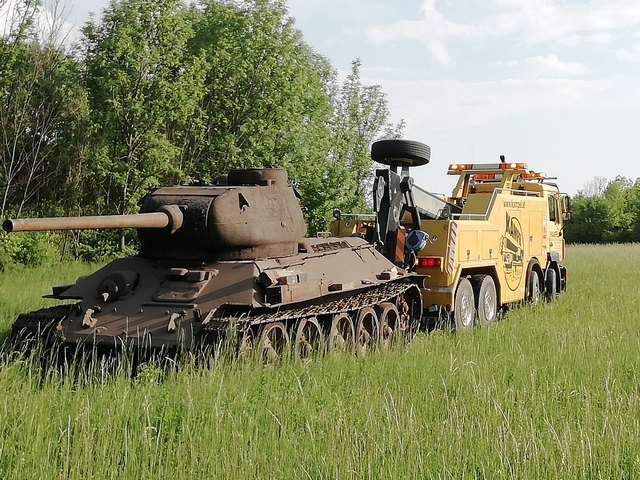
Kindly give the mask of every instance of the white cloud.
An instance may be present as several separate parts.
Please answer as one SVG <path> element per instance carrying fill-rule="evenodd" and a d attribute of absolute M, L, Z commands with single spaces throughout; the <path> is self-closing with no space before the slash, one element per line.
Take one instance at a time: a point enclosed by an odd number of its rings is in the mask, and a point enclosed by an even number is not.
<path fill-rule="evenodd" d="M 437 81 L 394 81 L 374 79 L 366 79 L 367 82 L 382 84 L 385 91 L 389 93 L 390 106 L 395 115 L 406 120 L 408 132 L 426 125 L 430 130 L 445 131 L 454 128 L 485 125 L 497 119 L 535 111 L 548 111 L 579 106 L 588 98 L 603 93 L 609 85 L 603 81 L 559 79 L 512 79 L 484 82 L 465 82 L 453 80 Z"/>
<path fill-rule="evenodd" d="M 488 6 L 485 0 L 468 0 L 468 10 L 477 13 L 475 23 L 459 23 L 449 18 L 438 8 L 437 0 L 423 0 L 422 18 L 395 22 L 389 25 L 370 28 L 366 35 L 372 42 L 389 42 L 407 40 L 421 40 L 435 59 L 446 65 L 451 64 L 450 44 L 456 42 L 470 43 L 495 38 L 532 46 L 544 44 L 557 44 L 567 46 L 578 46 L 588 44 L 609 44 L 622 29 L 640 27 L 640 2 L 636 0 L 592 0 L 588 2 L 569 2 L 557 0 L 495 0 Z"/>
<path fill-rule="evenodd" d="M 582 64 L 576 62 L 566 61 L 561 61 L 556 54 L 544 56 L 537 56 L 526 58 L 524 62 L 530 76 L 539 78 L 560 77 L 569 77 L 582 75 L 589 72 L 589 68 Z"/>
<path fill-rule="evenodd" d="M 631 48 L 621 49 L 616 52 L 616 58 L 622 62 L 628 62 L 635 63 L 640 62 L 640 44 L 637 44 Z"/>
<path fill-rule="evenodd" d="M 295 17 L 300 19 L 307 18 L 316 18 L 330 16 L 333 18 L 341 18 L 350 20 L 355 19 L 366 22 L 370 20 L 375 21 L 380 21 L 381 19 L 388 18 L 396 13 L 399 9 L 387 3 L 368 0 L 288 0 L 289 12 L 295 12 Z"/>
<path fill-rule="evenodd" d="M 569 61 L 563 61 L 555 54 L 526 57 L 523 61 L 516 60 L 504 61 L 499 61 L 494 63 L 495 66 L 513 69 L 518 69 L 518 74 L 526 78 L 560 78 L 580 76 L 589 73 L 590 69 L 581 63 Z"/>
<path fill-rule="evenodd" d="M 388 25 L 369 28 L 366 32 L 367 38 L 374 43 L 383 43 L 400 39 L 419 40 L 425 43 L 435 59 L 444 64 L 450 64 L 450 57 L 446 47 L 446 42 L 450 39 L 457 39 L 470 40 L 484 36 L 480 28 L 470 24 L 455 23 L 449 20 L 436 8 L 436 0 L 423 0 L 422 7 L 423 19 L 411 20 L 402 20 Z"/>
<path fill-rule="evenodd" d="M 608 32 L 598 32 L 591 34 L 570 34 L 563 37 L 556 42 L 561 46 L 566 47 L 579 47 L 595 45 L 608 45 L 612 43 L 613 37 L 612 33 Z"/>

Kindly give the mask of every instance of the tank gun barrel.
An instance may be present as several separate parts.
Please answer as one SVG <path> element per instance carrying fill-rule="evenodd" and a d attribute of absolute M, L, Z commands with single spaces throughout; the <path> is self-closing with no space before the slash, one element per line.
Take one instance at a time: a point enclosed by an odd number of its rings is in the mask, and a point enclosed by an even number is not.
<path fill-rule="evenodd" d="M 67 217 L 34 218 L 14 219 L 8 219 L 3 222 L 2 227 L 5 232 L 32 231 L 69 230 L 104 229 L 138 228 L 151 229 L 162 229 L 170 227 L 173 232 L 182 225 L 182 213 L 177 206 L 168 206 L 157 212 L 122 215 Z"/>

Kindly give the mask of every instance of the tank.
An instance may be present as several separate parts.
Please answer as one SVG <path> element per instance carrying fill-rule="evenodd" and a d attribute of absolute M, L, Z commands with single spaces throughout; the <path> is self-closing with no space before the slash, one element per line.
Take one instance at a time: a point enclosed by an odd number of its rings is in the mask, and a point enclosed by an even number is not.
<path fill-rule="evenodd" d="M 71 350 L 81 348 L 120 350 L 129 347 L 151 351 L 172 352 L 205 348 L 229 342 L 238 353 L 256 352 L 266 360 L 277 358 L 287 350 L 304 359 L 327 350 L 347 350 L 363 354 L 371 348 L 384 347 L 416 330 L 421 317 L 421 277 L 398 268 L 362 238 L 304 238 L 306 229 L 301 208 L 284 169 L 246 169 L 230 171 L 224 181 L 214 185 L 160 187 L 144 196 L 139 214 L 124 215 L 6 220 L 2 225 L 6 232 L 136 227 L 141 247 L 137 255 L 116 260 L 70 285 L 55 286 L 48 298 L 68 303 L 19 315 L 12 328 L 11 338 L 21 347 L 35 340 Z"/>

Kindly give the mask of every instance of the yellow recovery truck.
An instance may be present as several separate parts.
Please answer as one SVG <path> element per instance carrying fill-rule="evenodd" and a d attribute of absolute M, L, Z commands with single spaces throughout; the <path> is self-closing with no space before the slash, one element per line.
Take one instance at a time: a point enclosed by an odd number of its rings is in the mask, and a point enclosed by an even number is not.
<path fill-rule="evenodd" d="M 374 185 L 374 199 L 375 221 L 368 217 L 333 215 L 337 218 L 330 226 L 332 236 L 362 234 L 378 246 L 379 250 L 399 267 L 424 275 L 422 295 L 425 318 L 449 318 L 455 330 L 466 330 L 475 324 L 484 325 L 492 322 L 501 308 L 526 301 L 537 302 L 543 297 L 551 301 L 567 288 L 567 270 L 561 263 L 564 257 L 563 226 L 570 216 L 568 195 L 564 194 L 541 173 L 530 170 L 526 164 L 506 162 L 502 155 L 499 163 L 449 165 L 448 175 L 459 176 L 451 197 L 434 195 L 414 185 L 408 168 L 426 164 L 430 158 L 430 147 L 418 142 L 396 139 L 377 142 L 372 145 L 372 158 L 391 167 L 377 170 Z"/>

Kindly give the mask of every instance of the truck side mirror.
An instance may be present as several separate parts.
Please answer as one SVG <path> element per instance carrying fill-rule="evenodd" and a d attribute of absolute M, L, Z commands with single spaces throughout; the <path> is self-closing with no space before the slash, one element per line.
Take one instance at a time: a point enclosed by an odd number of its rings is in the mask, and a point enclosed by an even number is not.
<path fill-rule="evenodd" d="M 561 208 L 563 221 L 565 222 L 569 221 L 571 217 L 570 206 L 570 200 L 568 195 L 562 195 L 561 200 Z"/>

